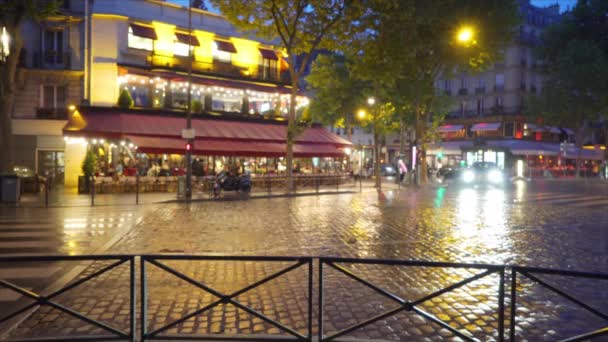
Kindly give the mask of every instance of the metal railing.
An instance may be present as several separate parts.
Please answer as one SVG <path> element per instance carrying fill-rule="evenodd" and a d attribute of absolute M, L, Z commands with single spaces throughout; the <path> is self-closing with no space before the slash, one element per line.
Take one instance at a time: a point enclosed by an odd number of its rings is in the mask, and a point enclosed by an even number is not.
<path fill-rule="evenodd" d="M 454 292 L 480 279 L 497 275 L 498 279 L 496 293 L 496 313 L 497 321 L 491 333 L 499 341 L 516 341 L 520 336 L 516 335 L 517 317 L 518 279 L 527 278 L 601 319 L 608 325 L 608 315 L 571 294 L 540 278 L 544 275 L 562 276 L 578 279 L 608 280 L 608 274 L 541 268 L 488 264 L 437 262 L 414 260 L 370 259 L 329 257 L 269 256 L 213 256 L 191 255 L 85 255 L 81 256 L 40 256 L 0 257 L 0 264 L 72 261 L 90 262 L 109 261 L 110 265 L 103 265 L 48 295 L 41 295 L 6 280 L 0 280 L 1 286 L 35 301 L 0 318 L 0 324 L 15 318 L 38 306 L 49 306 L 109 333 L 105 336 L 61 336 L 61 340 L 216 340 L 263 341 L 273 340 L 290 341 L 332 341 L 392 316 L 405 312 L 410 312 L 466 341 L 478 341 L 468 328 L 459 329 L 424 309 L 424 304 L 430 302 L 447 293 Z M 79 312 L 56 302 L 55 298 L 124 264 L 129 264 L 129 330 L 124 331 Z M 326 318 L 325 303 L 328 297 L 326 280 L 328 276 L 326 269 L 332 269 L 397 305 L 361 322 L 355 323 L 336 331 L 329 332 L 324 328 Z M 298 269 L 305 269 L 306 293 L 305 325 L 301 323 L 299 328 L 291 327 L 272 318 L 262 310 L 237 299 L 242 295 Z M 148 331 L 153 319 L 148 318 L 148 307 L 151 301 L 149 287 L 155 284 L 153 277 L 148 274 L 151 266 L 215 297 L 207 304 L 200 304 L 192 311 Z M 414 298 L 407 298 L 387 289 L 388 285 L 376 283 L 353 271 L 353 266 L 391 266 L 409 269 L 422 268 L 440 271 L 471 272 L 462 279 Z M 230 304 L 278 330 L 280 334 L 271 336 L 258 334 L 244 336 L 240 334 L 223 332 L 206 335 L 193 334 L 177 335 L 168 333 L 177 326 L 193 318 L 225 304 Z M 257 263 L 281 263 L 281 268 L 265 275 L 262 279 L 251 281 L 237 290 L 223 292 L 212 286 L 209 279 L 198 280 L 171 266 L 166 262 L 194 262 L 198 261 L 227 262 L 245 262 L 250 266 Z M 562 341 L 581 341 L 608 335 L 608 326 L 567 338 Z M 33 338 L 19 338 L 20 342 L 40 340 L 40 335 Z M 136 299 L 138 291 L 140 295 L 138 307 Z M 161 279 L 158 283 L 170 286 Z M 315 266 L 317 270 L 315 289 Z"/>
<path fill-rule="evenodd" d="M 86 340 L 125 340 L 136 341 L 135 326 L 136 328 L 136 307 L 135 260 L 136 256 L 132 255 L 93 255 L 71 256 L 50 256 L 43 256 L 0 257 L 0 265 L 15 263 L 27 263 L 46 262 L 69 261 L 114 261 L 114 262 L 96 271 L 62 287 L 48 295 L 43 295 L 24 288 L 6 280 L 0 278 L 0 288 L 4 287 L 18 293 L 23 296 L 34 301 L 34 302 L 27 305 L 0 318 L 0 325 L 29 311 L 37 307 L 48 306 L 67 314 L 89 324 L 101 329 L 111 335 L 97 336 Z M 53 299 L 95 278 L 108 272 L 125 263 L 129 263 L 130 275 L 130 290 L 129 331 L 123 331 L 99 320 L 90 317 L 59 303 Z M 60 340 L 83 340 L 83 337 L 77 337 L 63 336 Z M 39 340 L 37 337 L 30 340 Z"/>

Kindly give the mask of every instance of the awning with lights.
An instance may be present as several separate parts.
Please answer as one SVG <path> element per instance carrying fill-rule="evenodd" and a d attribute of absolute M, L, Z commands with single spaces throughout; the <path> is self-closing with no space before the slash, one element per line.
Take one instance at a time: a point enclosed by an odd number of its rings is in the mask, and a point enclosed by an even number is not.
<path fill-rule="evenodd" d="M 276 54 L 273 50 L 261 48 L 259 48 L 259 50 L 261 54 L 264 59 L 278 60 L 278 58 Z"/>
<path fill-rule="evenodd" d="M 168 116 L 140 113 L 129 113 L 116 109 L 91 107 L 82 109 L 74 114 L 63 129 L 66 136 L 96 139 L 108 139 L 128 140 L 137 146 L 139 151 L 154 153 L 184 153 L 186 140 L 181 138 L 182 129 L 186 126 L 186 117 Z M 226 120 L 207 118 L 196 118 L 191 121 L 196 134 L 193 151 L 202 154 L 236 156 L 284 156 L 286 149 L 287 125 L 283 122 L 273 122 Z M 321 127 L 310 127 L 298 136 L 294 145 L 294 155 L 298 157 L 341 157 L 346 155 L 346 149 L 352 147 L 351 143 Z"/>
<path fill-rule="evenodd" d="M 215 41 L 216 45 L 218 50 L 219 50 L 232 53 L 237 53 L 237 51 L 233 43 L 228 41 L 216 40 Z"/>
<path fill-rule="evenodd" d="M 462 125 L 443 125 L 438 128 L 438 132 L 442 133 L 457 132 L 465 127 Z"/>
<path fill-rule="evenodd" d="M 133 35 L 140 37 L 145 38 L 156 40 L 157 40 L 157 36 L 155 31 L 154 28 L 140 25 L 131 23 L 130 25 Z"/>
<path fill-rule="evenodd" d="M 497 122 L 495 123 L 481 123 L 475 124 L 471 127 L 471 131 L 496 131 L 500 127 L 501 123 Z"/>
<path fill-rule="evenodd" d="M 176 31 L 175 36 L 178 42 L 189 45 L 196 46 L 200 46 L 200 44 L 196 36 L 183 33 L 177 33 Z"/>

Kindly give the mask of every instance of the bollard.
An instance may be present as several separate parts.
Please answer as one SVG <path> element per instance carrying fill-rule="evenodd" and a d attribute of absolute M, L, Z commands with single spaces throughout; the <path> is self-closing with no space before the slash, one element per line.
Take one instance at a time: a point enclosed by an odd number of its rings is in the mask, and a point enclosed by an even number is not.
<path fill-rule="evenodd" d="M 139 173 L 137 173 L 136 176 L 136 205 L 140 204 L 139 203 L 139 192 L 140 180 Z"/>
<path fill-rule="evenodd" d="M 94 206 L 95 188 L 94 176 L 91 176 L 90 179 L 90 183 L 91 201 L 91 206 Z"/>
<path fill-rule="evenodd" d="M 359 177 L 360 191 L 361 193 L 362 191 L 362 176 L 360 175 Z"/>

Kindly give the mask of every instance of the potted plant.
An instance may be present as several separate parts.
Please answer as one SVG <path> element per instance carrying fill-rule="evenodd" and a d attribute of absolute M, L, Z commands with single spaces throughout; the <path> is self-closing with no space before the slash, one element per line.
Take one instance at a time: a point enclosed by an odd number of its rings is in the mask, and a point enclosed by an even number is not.
<path fill-rule="evenodd" d="M 91 185 L 91 177 L 94 175 L 96 162 L 97 162 L 97 157 L 93 150 L 89 149 L 86 154 L 81 166 L 84 176 L 79 176 L 78 187 L 79 193 L 89 193 Z"/>
<path fill-rule="evenodd" d="M 129 109 L 134 106 L 134 102 L 128 90 L 126 89 L 122 89 L 118 99 L 118 106 L 123 109 Z"/>

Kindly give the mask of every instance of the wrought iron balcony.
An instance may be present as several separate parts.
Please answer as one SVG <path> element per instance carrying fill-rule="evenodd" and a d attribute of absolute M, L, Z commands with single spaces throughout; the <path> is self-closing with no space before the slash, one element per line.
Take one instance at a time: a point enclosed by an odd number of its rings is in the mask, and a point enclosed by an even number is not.
<path fill-rule="evenodd" d="M 466 88 L 460 88 L 458 92 L 459 95 L 468 95 L 468 89 Z"/>
<path fill-rule="evenodd" d="M 57 120 L 67 120 L 68 116 L 68 112 L 67 108 L 54 108 L 38 107 L 40 108 L 36 108 L 36 119 Z"/>
<path fill-rule="evenodd" d="M 32 62 L 31 66 L 34 68 L 45 69 L 71 69 L 71 54 L 66 52 L 61 53 L 54 50 L 46 50 L 42 51 L 37 51 L 32 54 Z"/>

